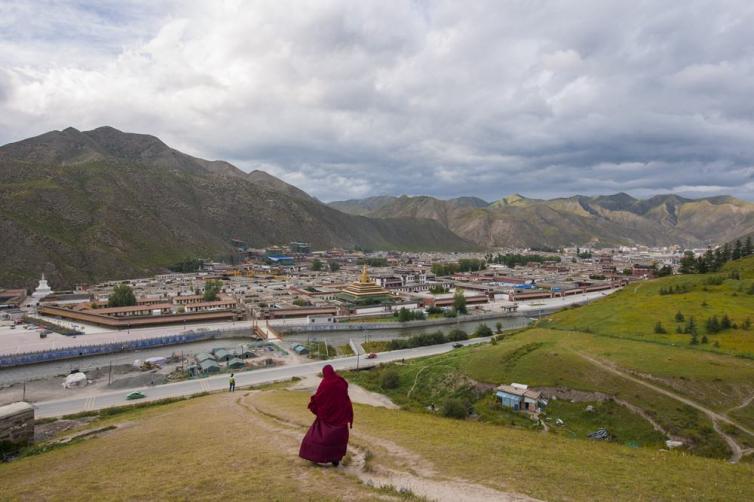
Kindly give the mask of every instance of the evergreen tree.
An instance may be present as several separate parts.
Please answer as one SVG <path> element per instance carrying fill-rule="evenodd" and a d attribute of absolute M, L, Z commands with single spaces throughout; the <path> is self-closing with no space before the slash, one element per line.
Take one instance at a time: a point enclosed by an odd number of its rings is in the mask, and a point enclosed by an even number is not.
<path fill-rule="evenodd" d="M 402 307 L 399 312 L 398 317 L 399 322 L 406 322 L 412 320 L 412 317 L 411 312 L 404 307 Z"/>
<path fill-rule="evenodd" d="M 678 311 L 675 315 L 675 321 L 678 322 L 682 322 L 685 320 L 684 316 L 682 312 Z"/>
<path fill-rule="evenodd" d="M 718 270 L 722 267 L 725 262 L 723 258 L 722 251 L 719 247 L 715 249 L 714 254 L 714 270 Z"/>
<path fill-rule="evenodd" d="M 730 244 L 726 242 L 723 247 L 722 254 L 722 255 L 724 262 L 730 261 L 731 257 L 731 251 Z"/>
<path fill-rule="evenodd" d="M 696 272 L 702 274 L 707 273 L 708 270 L 707 263 L 702 255 L 696 259 Z"/>
<path fill-rule="evenodd" d="M 708 343 L 708 339 L 706 335 L 703 335 L 701 339 L 701 343 L 703 344 L 707 344 Z"/>
<path fill-rule="evenodd" d="M 666 334 L 667 332 L 660 321 L 657 321 L 654 328 L 654 332 L 657 334 Z"/>
<path fill-rule="evenodd" d="M 742 257 L 743 247 L 741 242 L 738 238 L 735 243 L 733 251 L 731 256 L 732 260 L 736 260 L 741 258 Z"/>
<path fill-rule="evenodd" d="M 455 312 L 461 314 L 467 314 L 467 303 L 462 289 L 457 288 L 454 296 L 454 300 L 453 304 Z"/>
<path fill-rule="evenodd" d="M 680 264 L 680 269 L 679 269 L 682 274 L 691 274 L 696 272 L 697 261 L 694 257 L 693 252 L 689 251 L 686 251 L 681 259 Z"/>
<path fill-rule="evenodd" d="M 721 328 L 717 316 L 711 316 L 713 317 L 707 319 L 706 326 L 706 331 L 709 333 L 713 334 L 719 332 Z"/>
<path fill-rule="evenodd" d="M 745 243 L 743 247 L 743 255 L 746 256 L 751 256 L 754 252 L 754 246 L 752 243 L 752 238 L 751 236 L 747 236 Z"/>
<path fill-rule="evenodd" d="M 687 324 L 685 330 L 686 333 L 691 335 L 696 336 L 697 332 L 697 327 L 693 316 L 688 319 Z"/>
<path fill-rule="evenodd" d="M 722 319 L 720 323 L 720 329 L 722 330 L 726 330 L 731 329 L 732 325 L 732 323 L 727 313 L 725 313 L 722 318 Z"/>

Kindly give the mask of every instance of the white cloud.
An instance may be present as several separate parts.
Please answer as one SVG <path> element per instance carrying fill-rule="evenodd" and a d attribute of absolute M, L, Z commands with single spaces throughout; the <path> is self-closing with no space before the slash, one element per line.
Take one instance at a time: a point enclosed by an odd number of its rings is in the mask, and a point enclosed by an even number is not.
<path fill-rule="evenodd" d="M 427 193 L 443 196 L 471 194 L 491 199 L 512 192 L 545 196 L 625 190 L 640 194 L 679 190 L 706 193 L 728 192 L 751 199 L 754 146 L 754 41 L 752 4 L 743 1 L 632 5 L 597 0 L 568 4 L 557 2 L 361 2 L 331 1 L 33 3 L 9 1 L 0 4 L 0 143 L 70 126 L 86 129 L 106 124 L 130 131 L 154 134 L 189 154 L 230 160 L 246 170 L 262 167 L 325 200 L 385 193 Z"/>

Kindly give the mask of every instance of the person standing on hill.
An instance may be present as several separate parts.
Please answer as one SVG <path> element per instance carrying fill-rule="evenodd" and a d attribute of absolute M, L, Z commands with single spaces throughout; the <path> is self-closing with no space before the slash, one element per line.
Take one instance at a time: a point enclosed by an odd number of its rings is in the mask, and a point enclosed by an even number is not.
<path fill-rule="evenodd" d="M 231 373 L 229 381 L 229 392 L 234 392 L 235 390 L 235 386 L 236 382 L 235 381 L 234 375 L 235 374 Z"/>
<path fill-rule="evenodd" d="M 303 438 L 298 456 L 316 463 L 330 463 L 336 468 L 346 453 L 349 436 L 349 429 L 353 424 L 353 408 L 348 393 L 348 384 L 345 379 L 338 375 L 329 363 L 323 369 L 323 378 L 315 394 L 311 397 L 308 408 L 317 417 Z"/>

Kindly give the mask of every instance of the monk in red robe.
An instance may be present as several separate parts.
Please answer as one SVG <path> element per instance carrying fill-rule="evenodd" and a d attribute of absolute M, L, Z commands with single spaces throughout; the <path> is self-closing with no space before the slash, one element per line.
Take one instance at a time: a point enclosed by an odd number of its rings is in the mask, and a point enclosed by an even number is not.
<path fill-rule="evenodd" d="M 328 364 L 323 369 L 323 378 L 315 394 L 311 398 L 308 407 L 311 412 L 316 415 L 316 419 L 307 432 L 302 442 L 299 453 L 300 457 L 316 463 L 330 463 L 337 467 L 346 452 L 349 435 L 349 428 L 353 423 L 353 411 L 352 404 L 348 395 L 348 384 L 345 379 L 336 374 L 332 366 Z"/>

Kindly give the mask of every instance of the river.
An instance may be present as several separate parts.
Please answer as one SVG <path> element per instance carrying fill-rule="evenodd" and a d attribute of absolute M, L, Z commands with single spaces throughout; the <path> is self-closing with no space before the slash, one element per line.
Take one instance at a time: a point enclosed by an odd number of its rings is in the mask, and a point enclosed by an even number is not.
<path fill-rule="evenodd" d="M 118 353 L 63 360 L 4 369 L 0 370 L 0 386 L 70 373 L 73 368 L 86 372 L 96 368 L 103 368 L 109 365 L 129 364 L 138 359 L 143 360 L 150 357 L 167 357 L 175 353 L 183 352 L 189 354 L 194 353 L 207 352 L 216 347 L 235 347 L 250 340 L 239 338 L 224 338 L 180 345 L 161 347 L 139 351 Z M 527 317 L 502 317 L 504 318 L 481 321 L 462 321 L 455 324 L 425 327 L 363 331 L 358 329 L 326 333 L 300 334 L 285 335 L 282 342 L 287 345 L 326 339 L 329 345 L 337 346 L 348 344 L 350 339 L 362 341 L 380 341 L 439 331 L 446 333 L 452 329 L 459 328 L 471 334 L 480 324 L 484 323 L 494 329 L 497 322 L 501 323 L 505 330 L 523 327 L 528 323 Z"/>

